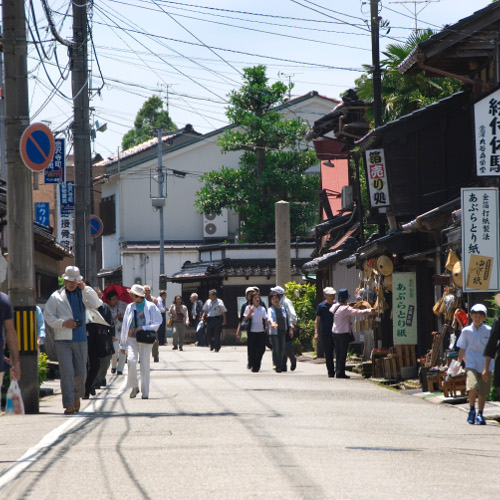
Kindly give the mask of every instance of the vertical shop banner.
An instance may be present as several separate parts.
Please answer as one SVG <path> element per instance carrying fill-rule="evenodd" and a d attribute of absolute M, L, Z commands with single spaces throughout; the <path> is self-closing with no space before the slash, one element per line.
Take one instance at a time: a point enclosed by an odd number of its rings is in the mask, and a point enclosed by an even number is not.
<path fill-rule="evenodd" d="M 403 272 L 401 273 L 393 273 L 392 277 L 393 283 L 393 341 L 395 345 L 404 344 L 417 344 L 417 306 L 416 273 L 412 272 Z"/>
<path fill-rule="evenodd" d="M 49 218 L 49 203 L 47 202 L 36 202 L 35 205 L 36 222 L 40 224 L 45 226 L 49 226 L 50 225 Z"/>
<path fill-rule="evenodd" d="M 372 208 L 385 207 L 390 205 L 388 185 L 387 175 L 384 151 L 383 149 L 366 150 L 367 180 L 369 186 L 370 200 L 370 204 Z"/>
<path fill-rule="evenodd" d="M 73 239 L 74 231 L 73 220 L 74 202 L 73 189 L 74 185 L 73 181 L 68 183 L 60 184 L 59 189 L 57 189 L 57 242 L 69 251 L 73 251 Z M 71 203 L 68 202 L 68 192 L 71 193 L 69 197 L 71 199 Z M 67 184 L 71 187 L 68 189 Z"/>
<path fill-rule="evenodd" d="M 65 182 L 65 139 L 59 138 L 55 140 L 55 150 L 53 158 L 51 163 L 47 167 L 44 171 L 44 184 L 59 184 Z"/>
<path fill-rule="evenodd" d="M 463 288 L 464 292 L 485 291 L 497 291 L 500 285 L 498 260 L 499 256 L 498 227 L 499 223 L 498 218 L 498 188 L 461 188 L 462 223 L 462 270 Z"/>
<path fill-rule="evenodd" d="M 476 172 L 477 176 L 500 176 L 500 90 L 497 90 L 474 104 L 474 121 L 476 156 Z"/>

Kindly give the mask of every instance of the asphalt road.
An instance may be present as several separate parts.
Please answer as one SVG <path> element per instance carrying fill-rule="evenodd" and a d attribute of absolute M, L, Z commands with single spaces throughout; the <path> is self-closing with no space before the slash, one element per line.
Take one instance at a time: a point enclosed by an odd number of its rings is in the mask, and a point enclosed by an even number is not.
<path fill-rule="evenodd" d="M 112 376 L 109 386 L 88 402 L 77 416 L 63 416 L 60 395 L 42 399 L 40 415 L 2 416 L 0 422 L 0 498 L 11 499 L 229 499 L 314 499 L 499 498 L 500 492 L 496 478 L 500 456 L 500 427 L 496 425 L 474 426 L 467 424 L 465 411 L 446 405 L 435 405 L 416 397 L 400 394 L 353 375 L 350 380 L 329 379 L 324 365 L 304 362 L 298 364 L 297 371 L 277 374 L 272 371 L 271 352 L 266 352 L 261 373 L 254 374 L 246 370 L 245 348 L 225 347 L 218 353 L 188 345 L 183 353 L 162 347 L 160 363 L 152 364 L 150 400 L 130 399 L 122 377 Z"/>

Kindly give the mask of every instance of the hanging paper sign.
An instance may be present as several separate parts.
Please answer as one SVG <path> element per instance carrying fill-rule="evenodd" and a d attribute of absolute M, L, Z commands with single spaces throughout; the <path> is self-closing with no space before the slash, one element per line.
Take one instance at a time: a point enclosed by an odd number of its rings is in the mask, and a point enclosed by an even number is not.
<path fill-rule="evenodd" d="M 393 273 L 392 277 L 393 285 L 393 341 L 395 345 L 402 344 L 417 344 L 417 305 L 416 282 L 416 273 L 409 272 L 403 273 Z"/>
<path fill-rule="evenodd" d="M 55 140 L 55 149 L 53 158 L 51 163 L 47 167 L 44 171 L 44 184 L 57 184 L 65 182 L 65 138 L 59 138 Z"/>
<path fill-rule="evenodd" d="M 366 156 L 367 174 L 367 181 L 369 186 L 370 202 L 372 208 L 385 207 L 390 205 L 388 185 L 387 175 L 384 152 L 384 149 L 374 149 L 365 151 Z"/>
<path fill-rule="evenodd" d="M 461 188 L 462 221 L 462 270 L 463 288 L 465 292 L 471 292 L 479 290 L 486 291 L 498 291 L 500 283 L 498 260 L 498 209 L 498 188 L 482 188 Z"/>

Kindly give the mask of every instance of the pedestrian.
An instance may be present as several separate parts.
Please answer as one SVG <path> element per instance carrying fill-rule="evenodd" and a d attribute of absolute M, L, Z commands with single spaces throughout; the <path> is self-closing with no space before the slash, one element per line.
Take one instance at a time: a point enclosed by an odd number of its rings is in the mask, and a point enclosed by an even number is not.
<path fill-rule="evenodd" d="M 290 329 L 290 325 L 286 309 L 280 305 L 280 298 L 278 294 L 272 292 L 269 296 L 270 307 L 268 309 L 267 316 L 269 327 L 269 335 L 272 347 L 273 368 L 277 373 L 281 373 L 286 366 L 286 354 L 285 347 L 286 337 Z"/>
<path fill-rule="evenodd" d="M 111 373 L 113 374 L 122 375 L 124 368 L 126 359 L 126 355 L 122 353 L 119 347 L 119 342 L 121 333 L 122 323 L 127 304 L 126 302 L 119 300 L 118 292 L 113 289 L 106 294 L 106 298 L 111 311 L 112 316 L 115 328 L 113 339 L 113 343 L 114 353 L 111 358 Z"/>
<path fill-rule="evenodd" d="M 196 329 L 197 343 L 197 347 L 202 347 L 206 346 L 205 337 L 205 329 L 204 324 L 201 319 L 203 312 L 203 302 L 198 298 L 198 294 L 192 293 L 190 297 L 191 305 L 191 313 L 190 317 L 192 326 Z"/>
<path fill-rule="evenodd" d="M 44 320 L 54 331 L 55 346 L 59 365 L 60 381 L 64 414 L 73 414 L 79 411 L 80 405 L 80 398 L 84 396 L 85 388 L 87 353 L 87 339 L 86 324 L 87 314 L 96 310 L 102 303 L 93 289 L 85 284 L 77 266 L 67 266 L 63 275 L 64 286 L 52 293 L 44 308 Z"/>
<path fill-rule="evenodd" d="M 261 299 L 259 294 L 255 293 L 252 298 L 252 304 L 247 306 L 244 313 L 244 321 L 249 323 L 247 328 L 248 334 L 247 349 L 249 362 L 252 372 L 259 372 L 263 356 L 265 351 L 268 326 L 267 315 L 266 309 L 261 304 Z"/>
<path fill-rule="evenodd" d="M 97 310 L 106 323 L 91 323 L 97 325 L 98 329 L 98 344 L 97 344 L 99 360 L 99 368 L 93 384 L 96 388 L 106 387 L 107 384 L 106 377 L 114 351 L 113 340 L 115 329 L 112 312 L 108 304 L 103 303 Z M 101 300 L 103 299 L 103 294 L 99 287 L 96 287 L 95 290 Z M 101 319 L 97 318 L 97 322 Z"/>
<path fill-rule="evenodd" d="M 130 290 L 130 294 L 134 302 L 127 305 L 123 320 L 120 341 L 120 347 L 123 354 L 127 351 L 128 376 L 127 381 L 127 387 L 131 389 L 130 398 L 135 398 L 138 393 L 142 391 L 142 399 L 148 399 L 149 395 L 150 369 L 150 360 L 153 344 L 148 344 L 141 342 L 137 342 L 137 332 L 141 330 L 148 331 L 157 331 L 161 324 L 162 318 L 160 312 L 154 303 L 146 300 L 144 288 L 138 284 L 134 284 Z M 137 363 L 140 363 L 141 390 L 139 391 L 139 387 L 137 371 Z"/>
<path fill-rule="evenodd" d="M 351 331 L 351 318 L 356 316 L 367 317 L 375 313 L 374 309 L 357 310 L 348 305 L 349 294 L 347 289 L 342 289 L 338 291 L 338 303 L 331 306 L 330 310 L 333 316 L 332 334 L 336 361 L 336 367 L 335 376 L 338 378 L 347 379 L 351 378 L 345 372 L 345 367 L 349 342 L 349 338 Z M 329 373 L 329 378 L 334 376 Z"/>
<path fill-rule="evenodd" d="M 182 297 L 180 295 L 176 295 L 172 304 L 169 310 L 169 316 L 172 321 L 173 333 L 173 350 L 178 350 L 183 351 L 183 347 L 185 338 L 185 330 L 188 325 L 189 327 L 189 316 L 187 307 L 183 303 Z"/>
<path fill-rule="evenodd" d="M 153 303 L 155 303 L 157 299 L 153 296 L 151 294 L 151 287 L 147 284 L 143 287 L 145 295 L 144 297 L 146 301 Z M 152 347 L 152 351 L 151 352 L 154 362 L 159 362 L 159 344 L 158 337 L 157 337 Z"/>
<path fill-rule="evenodd" d="M 334 341 L 332 332 L 333 322 L 333 315 L 330 309 L 335 302 L 336 290 L 332 287 L 326 287 L 323 291 L 324 300 L 318 305 L 316 313 L 315 328 L 314 337 L 316 341 L 319 339 L 319 332 L 321 332 L 321 336 L 323 343 L 324 352 L 328 376 L 333 378 L 335 375 L 334 360 Z"/>
<path fill-rule="evenodd" d="M 2 387 L 4 375 L 7 370 L 11 367 L 11 379 L 19 381 L 21 378 L 21 372 L 18 340 L 17 333 L 14 327 L 12 306 L 9 297 L 4 293 L 0 291 L 0 325 L 3 327 L 0 331 L 0 387 Z M 6 361 L 4 354 L 4 345 L 7 345 L 9 352 L 10 360 L 10 364 Z"/>
<path fill-rule="evenodd" d="M 36 309 L 36 317 L 37 339 L 37 343 L 38 347 L 39 347 L 44 344 L 46 336 L 45 324 L 43 316 L 43 313 L 40 307 L 37 304 Z"/>
<path fill-rule="evenodd" d="M 491 328 L 490 336 L 483 353 L 485 357 L 485 365 L 483 371 L 483 379 L 488 372 L 489 362 L 494 359 L 494 371 L 493 384 L 495 387 L 498 395 L 498 391 L 500 391 L 500 315 L 495 320 Z M 496 306 L 500 307 L 500 293 L 497 293 L 494 298 Z"/>
<path fill-rule="evenodd" d="M 161 290 L 159 295 L 155 302 L 162 316 L 162 323 L 158 331 L 158 341 L 159 345 L 166 345 L 166 303 L 167 293 L 165 290 Z"/>
<path fill-rule="evenodd" d="M 246 288 L 245 293 L 245 297 L 246 301 L 241 305 L 239 316 L 239 320 L 235 335 L 238 340 L 241 340 L 242 322 L 243 322 L 245 310 L 247 306 L 252 304 L 252 298 L 255 293 L 260 293 L 259 288 L 255 286 L 251 286 Z M 248 356 L 247 365 L 247 369 L 251 369 L 250 359 Z M 247 335 L 247 342 L 248 340 L 248 333 Z M 247 356 L 248 354 L 248 347 L 247 349 Z"/>
<path fill-rule="evenodd" d="M 483 412 L 487 396 L 489 395 L 491 388 L 491 375 L 490 373 L 493 369 L 493 363 L 490 357 L 487 364 L 483 353 L 490 337 L 491 328 L 484 324 L 487 314 L 487 308 L 482 304 L 474 304 L 470 310 L 471 324 L 463 328 L 456 344 L 459 349 L 458 361 L 461 362 L 465 361 L 467 380 L 466 387 L 468 394 L 468 401 L 470 406 L 467 420 L 469 424 L 476 424 L 485 425 L 486 422 L 483 416 Z M 477 417 L 475 407 L 476 399 L 478 403 Z"/>
<path fill-rule="evenodd" d="M 278 293 L 280 300 L 280 305 L 286 310 L 289 323 L 289 328 L 285 337 L 285 352 L 286 354 L 284 364 L 281 371 L 287 371 L 287 360 L 290 359 L 290 368 L 293 372 L 296 368 L 296 358 L 293 343 L 295 332 L 298 328 L 297 324 L 298 318 L 292 301 L 286 297 L 284 289 L 280 286 L 271 287 L 271 292 Z"/>
<path fill-rule="evenodd" d="M 217 291 L 213 289 L 209 291 L 209 298 L 205 303 L 203 307 L 203 312 L 202 319 L 206 324 L 207 343 L 210 347 L 211 351 L 219 352 L 221 345 L 221 337 L 222 329 L 226 324 L 226 314 L 227 310 L 222 300 L 217 297 Z"/>

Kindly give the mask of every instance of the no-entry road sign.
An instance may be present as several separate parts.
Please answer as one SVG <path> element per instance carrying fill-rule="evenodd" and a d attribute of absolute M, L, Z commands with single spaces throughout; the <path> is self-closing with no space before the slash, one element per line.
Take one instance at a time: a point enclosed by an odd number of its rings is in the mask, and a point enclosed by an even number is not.
<path fill-rule="evenodd" d="M 101 219 L 97 216 L 95 215 L 91 215 L 90 221 L 91 237 L 95 238 L 100 236 L 103 230 L 103 223 Z"/>
<path fill-rule="evenodd" d="M 45 124 L 39 123 L 35 123 L 26 128 L 21 137 L 20 144 L 20 151 L 21 157 L 25 165 L 30 169 L 34 171 L 43 171 L 51 162 L 54 155 L 55 147 L 55 143 L 53 135 L 51 131 Z"/>

